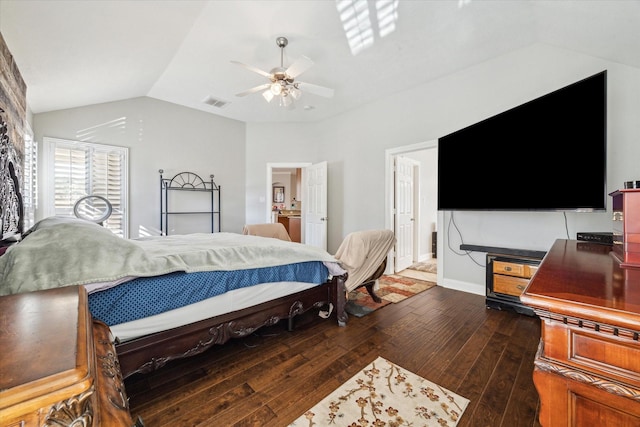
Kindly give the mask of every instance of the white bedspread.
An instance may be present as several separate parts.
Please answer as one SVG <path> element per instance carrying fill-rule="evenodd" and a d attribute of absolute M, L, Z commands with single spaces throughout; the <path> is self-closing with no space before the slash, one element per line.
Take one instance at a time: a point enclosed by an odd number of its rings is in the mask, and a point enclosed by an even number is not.
<path fill-rule="evenodd" d="M 103 227 L 90 222 L 68 218 L 51 217 L 40 221 L 24 240 L 10 248 L 0 259 L 0 295 L 4 295 L 71 285 L 118 282 L 130 277 L 148 277 L 179 271 L 192 272 L 221 270 L 225 271 L 276 266 L 309 261 L 322 261 L 329 267 L 331 274 L 341 274 L 335 258 L 322 249 L 302 244 L 268 238 L 230 233 L 203 233 L 184 235 L 154 237 L 136 240 L 122 239 Z"/>

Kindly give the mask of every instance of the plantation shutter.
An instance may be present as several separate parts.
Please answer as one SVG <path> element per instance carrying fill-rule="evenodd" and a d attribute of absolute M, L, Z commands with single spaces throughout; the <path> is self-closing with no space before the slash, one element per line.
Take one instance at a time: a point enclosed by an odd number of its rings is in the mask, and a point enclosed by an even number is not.
<path fill-rule="evenodd" d="M 25 132 L 24 155 L 23 186 L 23 214 L 24 222 L 23 226 L 25 231 L 35 224 L 35 214 L 37 203 L 37 144 L 33 138 L 30 128 Z"/>
<path fill-rule="evenodd" d="M 61 140 L 52 140 L 53 146 L 51 151 L 53 159 L 53 202 L 55 215 L 72 216 L 75 203 L 84 196 L 95 195 L 104 197 L 111 203 L 113 210 L 111 215 L 102 225 L 122 237 L 126 237 L 126 178 L 127 150 L 121 147 Z"/>
<path fill-rule="evenodd" d="M 54 200 L 55 214 L 68 216 L 73 214 L 73 206 L 78 199 L 86 195 L 88 191 L 87 182 L 88 166 L 86 160 L 88 154 L 82 149 L 73 149 L 56 145 L 54 153 Z"/>

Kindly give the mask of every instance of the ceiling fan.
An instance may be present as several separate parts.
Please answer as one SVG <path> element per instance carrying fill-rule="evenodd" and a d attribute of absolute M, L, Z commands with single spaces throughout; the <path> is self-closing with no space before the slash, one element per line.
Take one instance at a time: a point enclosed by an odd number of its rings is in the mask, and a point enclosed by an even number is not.
<path fill-rule="evenodd" d="M 255 67 L 236 61 L 230 61 L 233 63 L 242 66 L 263 76 L 268 78 L 269 82 L 252 88 L 235 95 L 241 97 L 258 92 L 263 91 L 262 95 L 268 103 L 277 97 L 280 106 L 293 108 L 293 101 L 299 99 L 302 95 L 302 91 L 329 98 L 333 96 L 335 90 L 310 83 L 301 82 L 294 79 L 308 69 L 313 65 L 313 61 L 307 57 L 303 56 L 287 68 L 284 68 L 283 61 L 284 49 L 288 44 L 288 39 L 284 37 L 279 37 L 275 40 L 277 45 L 281 50 L 281 57 L 280 66 L 274 68 L 267 72 Z"/>

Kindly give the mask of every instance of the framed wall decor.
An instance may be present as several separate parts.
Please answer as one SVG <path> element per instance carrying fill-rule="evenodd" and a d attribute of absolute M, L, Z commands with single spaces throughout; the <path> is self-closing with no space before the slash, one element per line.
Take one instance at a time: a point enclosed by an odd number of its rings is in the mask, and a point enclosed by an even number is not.
<path fill-rule="evenodd" d="M 283 186 L 274 186 L 273 189 L 273 195 L 272 200 L 273 198 L 273 203 L 284 203 L 285 193 L 285 187 Z"/>

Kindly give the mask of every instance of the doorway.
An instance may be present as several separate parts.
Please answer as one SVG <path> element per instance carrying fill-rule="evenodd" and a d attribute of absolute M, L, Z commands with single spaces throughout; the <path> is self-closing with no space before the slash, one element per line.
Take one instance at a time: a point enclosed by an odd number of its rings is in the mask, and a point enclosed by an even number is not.
<path fill-rule="evenodd" d="M 300 223 L 304 221 L 304 213 L 301 208 L 301 179 L 304 168 L 311 163 L 269 163 L 267 166 L 267 189 L 265 197 L 267 201 L 266 206 L 267 210 L 266 215 L 265 222 L 270 223 L 275 223 L 279 222 L 280 213 L 285 215 L 299 213 L 300 219 L 296 222 L 299 229 Z M 302 241 L 301 231 L 298 229 L 296 241 Z M 276 189 L 280 191 L 276 195 Z M 288 231 L 291 236 L 291 230 Z"/>
<path fill-rule="evenodd" d="M 394 231 L 398 242 L 388 263 L 387 274 L 393 274 L 405 268 L 413 262 L 424 261 L 435 258 L 442 251 L 433 248 L 433 242 L 442 219 L 440 214 L 437 210 L 437 140 L 385 150 L 385 227 Z M 404 164 L 405 171 L 399 174 L 404 176 L 405 184 L 398 184 L 397 163 Z M 417 164 L 414 170 L 419 171 L 412 176 L 407 171 L 407 164 Z M 436 258 L 439 268 L 443 260 Z M 406 204 L 408 199 L 411 204 L 410 210 Z M 408 179 L 412 188 L 408 190 Z M 437 268 L 439 277 L 442 269 Z M 440 246 L 441 239 L 437 239 Z"/>
<path fill-rule="evenodd" d="M 301 228 L 300 232 L 301 242 L 312 246 L 316 246 L 326 250 L 327 245 L 327 161 L 314 164 L 310 163 L 267 163 L 266 192 L 267 201 L 273 199 L 274 178 L 275 174 L 280 171 L 290 176 L 293 170 L 300 172 L 296 181 L 297 188 L 296 193 L 297 200 L 293 207 L 299 210 Z M 274 222 L 273 211 L 275 203 L 267 203 L 266 222 Z M 291 207 L 291 191 L 287 192 L 284 188 L 285 208 Z M 275 207 L 281 211 L 282 203 Z"/>

